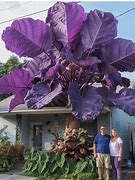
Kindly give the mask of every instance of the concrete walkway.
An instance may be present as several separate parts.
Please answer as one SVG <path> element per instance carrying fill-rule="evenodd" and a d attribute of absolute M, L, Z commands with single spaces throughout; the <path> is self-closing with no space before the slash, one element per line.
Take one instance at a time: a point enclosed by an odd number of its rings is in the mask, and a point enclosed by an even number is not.
<path fill-rule="evenodd" d="M 20 175 L 21 172 L 24 164 L 23 163 L 22 161 L 20 164 L 19 162 L 16 166 L 16 168 L 8 172 L 2 173 L 0 173 L 0 180 L 36 180 L 36 178 L 35 177 L 31 177 L 25 176 Z"/>
<path fill-rule="evenodd" d="M 0 180 L 36 180 L 36 178 L 23 176 L 19 175 L 16 175 L 12 174 L 14 175 L 4 174 L 0 174 Z"/>

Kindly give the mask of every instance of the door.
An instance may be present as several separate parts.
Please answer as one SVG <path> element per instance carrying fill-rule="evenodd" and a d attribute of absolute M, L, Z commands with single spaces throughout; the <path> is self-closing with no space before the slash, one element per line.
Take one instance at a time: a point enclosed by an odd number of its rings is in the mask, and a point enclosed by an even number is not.
<path fill-rule="evenodd" d="M 43 125 L 41 124 L 33 124 L 33 146 L 36 150 L 41 151 L 42 151 L 42 141 L 43 129 Z"/>

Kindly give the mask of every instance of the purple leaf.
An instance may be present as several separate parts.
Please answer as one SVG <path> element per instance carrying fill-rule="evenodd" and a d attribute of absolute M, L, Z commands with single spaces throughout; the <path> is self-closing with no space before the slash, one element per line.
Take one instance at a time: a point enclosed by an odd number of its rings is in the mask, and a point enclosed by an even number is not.
<path fill-rule="evenodd" d="M 49 54 L 49 57 L 47 54 L 43 53 L 39 55 L 32 60 L 31 60 L 26 64 L 24 65 L 23 69 L 29 72 L 32 77 L 36 76 L 40 76 L 40 77 L 42 76 L 42 72 L 46 71 L 46 73 L 48 69 L 55 64 L 55 57 L 51 54 Z"/>
<path fill-rule="evenodd" d="M 80 54 L 85 51 L 89 49 L 93 49 L 94 48 L 98 45 L 102 43 L 104 43 L 116 37 L 117 33 L 117 21 L 113 15 L 111 13 L 107 12 L 103 12 L 98 10 L 93 10 L 95 11 L 90 11 L 84 24 L 83 28 L 81 32 L 81 40 L 75 53 L 76 54 Z"/>
<path fill-rule="evenodd" d="M 44 82 L 39 82 L 41 83 L 38 83 L 32 86 L 32 87 L 28 92 L 25 98 L 25 101 L 28 107 L 28 108 L 32 108 L 37 102 L 41 100 L 41 97 L 42 99 L 44 95 L 45 96 L 50 93 L 51 89 L 49 85 Z"/>
<path fill-rule="evenodd" d="M 59 83 L 51 92 L 48 85 L 44 84 L 45 85 L 41 84 L 39 84 L 43 87 L 42 88 L 40 87 L 37 86 L 39 85 L 36 85 L 32 88 L 35 88 L 35 92 L 31 91 L 29 93 L 27 98 L 28 102 L 27 103 L 29 108 L 38 109 L 42 108 L 54 100 L 58 96 L 62 93 L 62 87 Z M 41 90 L 39 90 L 39 94 L 37 91 L 36 93 L 37 89 L 40 89 L 41 88 Z M 30 97 L 30 101 L 28 100 Z"/>
<path fill-rule="evenodd" d="M 117 73 L 110 74 L 106 75 L 106 78 L 104 78 L 110 80 L 110 81 L 112 85 L 112 86 L 116 87 L 117 85 L 121 85 L 122 80 L 121 75 L 121 74 L 117 72 Z"/>
<path fill-rule="evenodd" d="M 11 93 L 15 95 L 14 99 L 11 100 L 10 109 L 10 111 L 16 106 L 20 104 L 23 104 L 24 102 L 24 97 L 26 96 L 27 92 L 31 87 L 32 86 L 31 81 L 32 83 L 32 78 L 28 72 L 22 69 L 14 69 L 10 74 L 6 75 L 0 79 L 0 94 Z"/>
<path fill-rule="evenodd" d="M 107 63 L 117 68 L 117 70 L 122 72 L 125 71 L 133 72 L 135 69 L 135 43 L 129 40 L 118 38 L 113 40 L 109 43 L 104 46 L 102 50 L 103 58 Z"/>
<path fill-rule="evenodd" d="M 15 94 L 15 97 L 11 100 L 9 108 L 9 111 L 12 111 L 16 106 L 20 104 L 24 104 L 25 103 L 24 100 L 25 95 L 26 96 L 28 89 L 24 89 Z"/>
<path fill-rule="evenodd" d="M 58 62 L 56 65 L 50 68 L 49 69 L 46 73 L 44 79 L 46 80 L 50 80 L 56 77 L 57 74 L 59 70 L 60 66 L 60 65 Z"/>
<path fill-rule="evenodd" d="M 135 116 L 135 89 L 125 88 L 123 88 L 113 99 L 112 97 L 112 101 L 114 104 L 115 105 L 121 109 L 122 109 L 127 113 L 130 115 Z"/>
<path fill-rule="evenodd" d="M 100 113 L 103 107 L 102 99 L 100 95 L 97 94 L 96 89 L 95 87 L 87 86 L 85 88 L 82 95 L 80 93 L 79 87 L 77 83 L 75 82 L 70 82 L 69 85 L 69 89 L 68 89 L 70 101 L 71 101 L 72 112 L 76 118 L 81 119 L 84 121 L 92 120 L 96 118 Z"/>
<path fill-rule="evenodd" d="M 111 87 L 109 88 L 108 88 L 104 86 L 105 87 L 100 87 L 96 88 L 96 90 L 97 94 L 101 96 L 102 98 L 102 102 L 103 100 L 104 105 L 109 106 L 107 105 L 112 105 L 112 100 L 111 100 L 114 94 L 116 94 L 115 90 L 113 90 L 115 89 Z"/>
<path fill-rule="evenodd" d="M 93 66 L 93 65 L 98 63 L 101 62 L 97 57 L 92 57 L 86 60 L 74 61 L 74 63 L 82 67 L 89 67 Z"/>
<path fill-rule="evenodd" d="M 26 19 L 16 20 L 12 23 L 11 27 L 8 27 L 3 31 L 2 38 L 6 45 L 6 48 L 11 51 L 14 52 L 21 57 L 23 56 L 34 57 L 51 48 L 52 42 L 52 36 L 51 32 L 50 27 L 40 20 L 34 20 L 31 18 L 24 18 Z"/>
<path fill-rule="evenodd" d="M 113 66 L 105 62 L 102 62 L 97 64 L 98 70 L 101 74 L 112 74 L 117 73 L 117 69 Z"/>
<path fill-rule="evenodd" d="M 0 79 L 0 94 L 9 93 L 15 94 L 21 91 L 26 89 L 28 90 L 30 89 L 32 84 L 31 85 L 32 78 L 28 72 L 22 69 L 14 69 L 10 74 L 6 75 Z"/>
<path fill-rule="evenodd" d="M 77 37 L 77 36 L 81 29 L 84 21 L 86 17 L 83 7 L 79 5 L 75 2 L 70 3 L 58 2 L 54 5 L 54 6 L 50 8 L 48 12 L 47 23 L 49 22 L 51 24 L 55 37 L 58 42 L 62 43 L 63 46 L 66 47 L 70 48 L 71 47 L 73 42 Z"/>

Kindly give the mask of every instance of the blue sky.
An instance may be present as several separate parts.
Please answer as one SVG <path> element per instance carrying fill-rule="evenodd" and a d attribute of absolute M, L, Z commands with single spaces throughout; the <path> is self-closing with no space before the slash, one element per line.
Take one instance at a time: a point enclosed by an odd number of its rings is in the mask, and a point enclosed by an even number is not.
<path fill-rule="evenodd" d="M 87 12 L 90 10 L 98 9 L 103 11 L 107 11 L 111 12 L 116 16 L 128 10 L 128 9 L 135 8 L 135 2 L 81 2 L 80 4 L 84 7 Z M 129 39 L 135 42 L 135 10 L 133 10 L 122 16 L 118 18 L 119 23 L 118 24 L 118 37 L 125 38 L 125 39 Z M 135 72 L 133 73 L 122 73 L 123 76 L 126 76 L 130 78 L 130 79 L 135 81 Z"/>

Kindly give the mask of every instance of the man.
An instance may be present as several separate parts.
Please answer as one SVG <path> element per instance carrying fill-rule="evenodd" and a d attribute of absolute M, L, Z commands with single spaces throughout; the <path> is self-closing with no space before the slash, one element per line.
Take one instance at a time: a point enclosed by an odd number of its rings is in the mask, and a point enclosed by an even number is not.
<path fill-rule="evenodd" d="M 107 133 L 106 135 L 106 126 L 101 126 L 100 129 L 100 133 L 96 135 L 96 136 L 93 143 L 94 156 L 96 159 L 96 163 L 98 170 L 98 174 L 99 178 L 97 179 L 102 180 L 103 169 L 105 166 L 106 170 L 106 175 L 107 179 L 105 180 L 109 180 L 110 174 L 110 167 L 111 169 L 110 160 L 110 152 L 109 147 L 110 137 Z"/>

